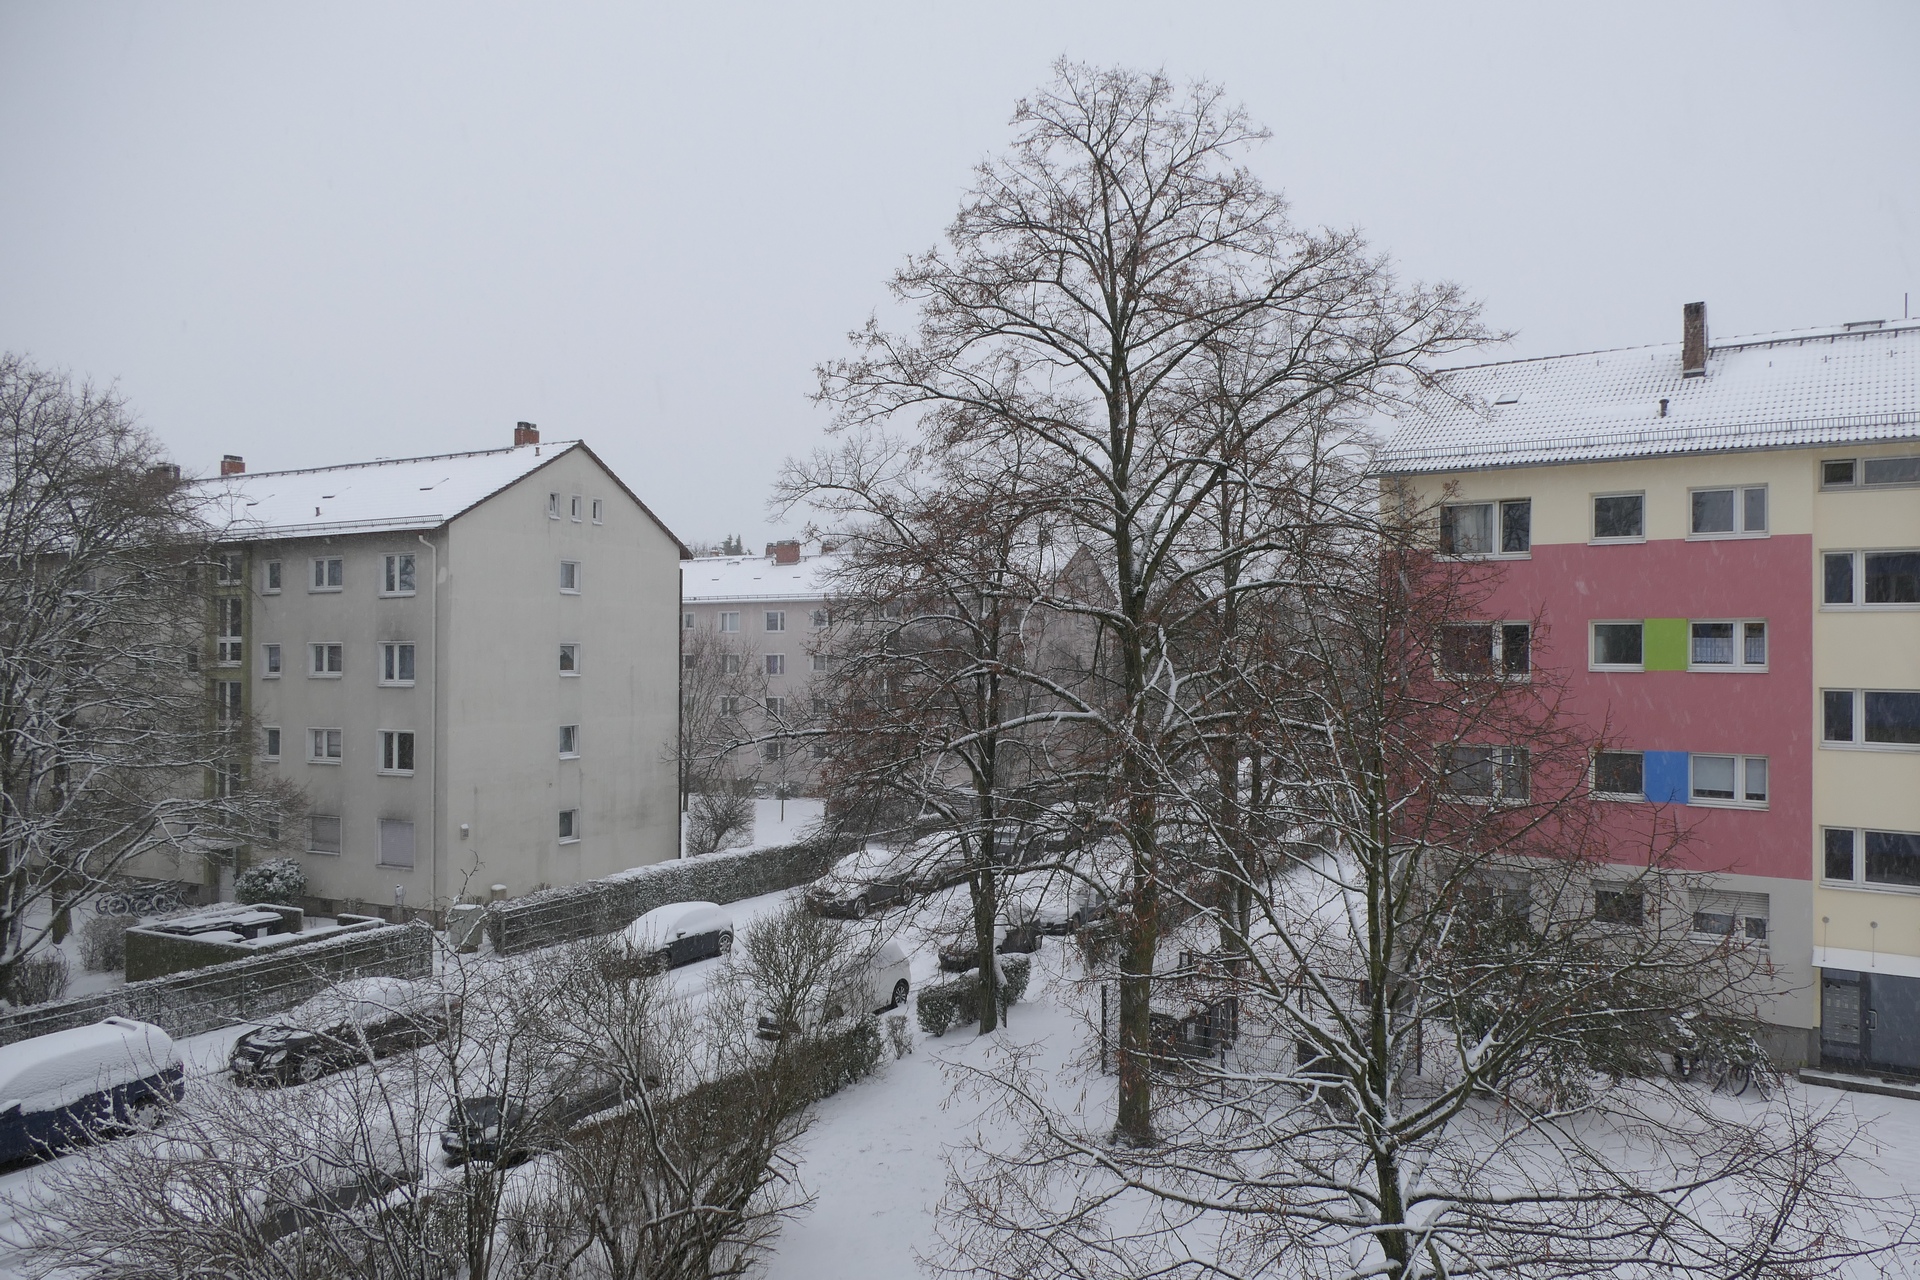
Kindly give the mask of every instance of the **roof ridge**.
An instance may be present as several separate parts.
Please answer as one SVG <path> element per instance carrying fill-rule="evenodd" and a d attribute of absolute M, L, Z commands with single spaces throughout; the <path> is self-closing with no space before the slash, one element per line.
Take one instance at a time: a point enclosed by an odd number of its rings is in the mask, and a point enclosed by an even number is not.
<path fill-rule="evenodd" d="M 311 474 L 327 471 L 341 471 L 413 463 L 482 457 L 511 453 L 518 449 L 581 444 L 581 439 L 545 441 L 533 446 L 507 446 L 490 449 L 453 452 L 441 454 L 399 458 L 386 458 L 305 468 L 293 468 L 270 471 L 239 472 L 229 476 L 208 476 L 207 480 L 234 479 L 252 479 L 281 476 Z"/>
<path fill-rule="evenodd" d="M 1708 344 L 1708 353 L 1750 347 L 1810 341 L 1825 338 L 1865 338 L 1920 330 L 1920 318 L 1882 321 L 1857 321 L 1817 327 L 1738 334 Z M 1629 345 L 1451 366 L 1434 370 L 1435 376 L 1521 364 L 1533 364 L 1611 354 L 1682 347 L 1681 341 Z"/>

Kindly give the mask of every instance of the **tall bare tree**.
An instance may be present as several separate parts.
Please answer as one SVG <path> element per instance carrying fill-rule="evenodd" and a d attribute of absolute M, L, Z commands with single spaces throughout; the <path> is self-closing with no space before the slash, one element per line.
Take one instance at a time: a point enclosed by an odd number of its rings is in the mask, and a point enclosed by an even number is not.
<path fill-rule="evenodd" d="M 1112 654 L 1112 686 L 1104 703 L 1059 707 L 1105 743 L 1113 803 L 1132 864 L 1122 929 L 1116 1134 L 1142 1144 L 1153 1139 L 1148 1011 L 1166 866 L 1161 807 L 1166 773 L 1190 768 L 1189 721 L 1178 711 L 1187 695 L 1173 615 L 1191 610 L 1223 551 L 1195 549 L 1193 525 L 1255 441 L 1294 438 L 1385 404 L 1426 359 L 1484 335 L 1473 309 L 1453 286 L 1404 287 L 1355 231 L 1301 231 L 1240 158 L 1265 135 L 1211 85 L 1178 90 L 1163 77 L 1060 63 L 1053 85 L 1016 105 L 1012 150 L 980 167 L 942 248 L 915 258 L 892 279 L 894 299 L 919 311 L 917 328 L 896 336 L 871 323 L 854 337 L 856 354 L 822 369 L 821 394 L 846 426 L 904 416 L 945 447 L 1008 433 L 1021 438 L 1034 465 L 1050 472 L 1062 537 L 1090 551 L 1111 588 L 1110 604 L 1063 598 L 1056 606 L 1095 619 Z M 1290 451 L 1270 442 L 1251 453 L 1284 460 Z M 1257 579 L 1236 584 L 1241 595 L 1273 586 Z"/>
<path fill-rule="evenodd" d="M 288 788 L 247 783 L 253 736 L 237 707 L 214 705 L 203 669 L 217 536 L 204 501 L 115 397 L 8 355 L 0 356 L 0 595 L 8 604 L 0 614 L 0 991 L 23 959 L 63 929 L 74 908 L 107 888 L 120 868 L 145 855 L 179 856 L 244 845 L 271 845 L 293 798 Z"/>

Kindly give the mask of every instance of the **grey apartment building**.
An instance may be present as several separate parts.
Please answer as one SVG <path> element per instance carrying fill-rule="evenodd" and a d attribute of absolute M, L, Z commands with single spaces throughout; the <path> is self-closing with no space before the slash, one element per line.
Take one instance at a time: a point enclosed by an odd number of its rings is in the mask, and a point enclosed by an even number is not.
<path fill-rule="evenodd" d="M 677 855 L 674 743 L 677 728 L 679 541 L 583 442 L 540 442 L 537 429 L 521 423 L 511 448 L 294 471 L 250 473 L 233 457 L 207 485 L 231 527 L 217 577 L 211 680 L 217 707 L 246 715 L 260 728 L 254 772 L 290 778 L 306 792 L 311 812 L 296 840 L 313 897 L 433 909 L 504 884 L 509 893 L 584 880 Z"/>

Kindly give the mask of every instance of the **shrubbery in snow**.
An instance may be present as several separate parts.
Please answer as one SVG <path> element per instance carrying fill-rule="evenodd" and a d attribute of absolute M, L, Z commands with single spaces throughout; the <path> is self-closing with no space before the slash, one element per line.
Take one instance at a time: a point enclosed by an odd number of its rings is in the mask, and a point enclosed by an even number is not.
<path fill-rule="evenodd" d="M 82 962 L 88 971 L 101 972 L 119 971 L 125 967 L 125 931 L 139 919 L 133 915 L 95 915 L 80 929 L 80 942 Z"/>
<path fill-rule="evenodd" d="M 18 962 L 14 968 L 8 996 L 13 1004 L 23 1006 L 43 1003 L 64 996 L 70 981 L 70 967 L 63 951 L 55 947 L 48 947 Z"/>
<path fill-rule="evenodd" d="M 978 997 L 980 978 L 976 969 L 943 982 L 934 983 L 921 989 L 916 1002 L 916 1016 L 921 1029 L 931 1035 L 940 1036 L 951 1027 L 979 1022 Z M 1001 977 L 1000 993 L 1003 1015 L 1006 1006 L 1019 1001 L 1025 993 L 1031 974 L 1031 959 L 1025 955 L 1003 956 L 1000 961 Z"/>
<path fill-rule="evenodd" d="M 259 863 L 240 873 L 235 882 L 235 899 L 241 903 L 270 903 L 291 905 L 307 891 L 307 874 L 296 859 L 280 858 Z"/>

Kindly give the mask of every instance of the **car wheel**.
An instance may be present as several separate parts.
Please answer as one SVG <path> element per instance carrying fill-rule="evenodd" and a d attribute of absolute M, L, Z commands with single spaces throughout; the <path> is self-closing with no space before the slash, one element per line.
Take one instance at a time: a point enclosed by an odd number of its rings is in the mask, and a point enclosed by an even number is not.
<path fill-rule="evenodd" d="M 903 906 L 910 906 L 914 900 L 915 896 L 915 890 L 910 886 L 903 886 L 898 895 L 898 902 Z"/>
<path fill-rule="evenodd" d="M 326 1073 L 326 1066 L 318 1055 L 311 1055 L 301 1059 L 293 1074 L 298 1083 L 311 1084 Z"/>
<path fill-rule="evenodd" d="M 907 1001 L 909 993 L 909 983 L 905 978 L 896 982 L 893 988 L 891 1002 L 887 1008 L 891 1009 L 899 1008 Z"/>
<path fill-rule="evenodd" d="M 657 952 L 652 956 L 650 961 L 653 972 L 662 974 L 668 972 L 672 966 L 672 956 L 670 950 L 663 949 Z"/>
<path fill-rule="evenodd" d="M 717 954 L 724 956 L 729 955 L 735 939 L 731 931 L 721 931 L 717 939 Z"/>
<path fill-rule="evenodd" d="M 852 907 L 853 916 L 857 919 L 863 919 L 867 916 L 869 907 L 868 899 L 864 894 L 854 900 Z"/>
<path fill-rule="evenodd" d="M 157 1128 L 163 1119 L 165 1109 L 159 1099 L 148 1095 L 128 1108 L 128 1123 L 133 1130 L 148 1131 Z"/>

